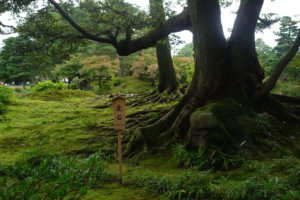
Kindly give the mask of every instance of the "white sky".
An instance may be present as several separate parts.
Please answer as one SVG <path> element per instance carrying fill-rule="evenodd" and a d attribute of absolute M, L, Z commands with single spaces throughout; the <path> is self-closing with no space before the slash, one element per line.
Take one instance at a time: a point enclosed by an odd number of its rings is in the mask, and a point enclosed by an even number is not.
<path fill-rule="evenodd" d="M 294 20 L 298 20 L 300 23 L 300 0 L 276 0 L 275 2 L 271 2 L 271 0 L 265 0 L 265 2 L 261 14 L 266 13 L 276 13 L 280 16 L 291 16 Z M 235 18 L 235 14 L 232 13 L 237 10 L 239 5 L 238 0 L 235 0 L 234 4 L 228 8 L 222 10 L 222 21 L 225 35 L 227 37 L 231 36 L 228 30 L 232 28 Z M 256 38 L 261 38 L 270 46 L 275 46 L 276 42 L 275 41 L 276 37 L 273 32 L 279 30 L 279 23 L 275 24 L 271 29 L 266 30 L 262 33 L 257 33 Z M 0 16 L 0 21 L 6 24 L 15 24 L 13 17 L 8 12 Z M 188 31 L 181 31 L 183 32 L 177 33 L 181 38 L 183 40 L 187 43 L 192 42 L 192 34 Z M 135 4 L 139 6 L 143 9 L 147 9 L 149 0 L 125 0 L 128 2 Z M 13 36 L 14 35 L 5 35 L 7 36 L 0 35 L 0 46 L 2 46 L 1 43 L 5 38 Z M 179 13 L 183 8 L 179 8 Z M 183 47 L 181 46 L 176 48 Z"/>

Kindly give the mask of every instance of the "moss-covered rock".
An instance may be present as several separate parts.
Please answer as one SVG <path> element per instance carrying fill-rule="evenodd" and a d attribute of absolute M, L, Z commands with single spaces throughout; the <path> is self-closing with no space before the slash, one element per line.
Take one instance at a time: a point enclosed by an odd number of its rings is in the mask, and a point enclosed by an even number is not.
<path fill-rule="evenodd" d="M 208 111 L 202 111 L 200 110 L 193 113 L 190 118 L 190 124 L 192 128 L 196 130 L 205 129 L 213 128 L 217 126 L 218 122 L 217 118 L 215 116 L 212 112 Z"/>
<path fill-rule="evenodd" d="M 244 108 L 234 100 L 228 99 L 230 100 L 223 100 L 209 103 L 193 112 L 190 118 L 190 122 L 191 128 L 188 134 L 187 141 L 187 146 L 194 148 L 200 147 L 207 148 L 210 144 L 217 145 L 227 145 L 233 144 L 245 139 L 249 138 L 250 133 L 249 132 L 251 124 L 249 118 L 248 113 L 246 108 Z"/>

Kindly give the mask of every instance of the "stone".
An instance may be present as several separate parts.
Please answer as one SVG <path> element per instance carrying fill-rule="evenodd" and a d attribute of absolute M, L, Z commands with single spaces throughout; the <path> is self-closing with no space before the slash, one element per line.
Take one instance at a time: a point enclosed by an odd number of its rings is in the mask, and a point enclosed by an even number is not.
<path fill-rule="evenodd" d="M 215 127 L 218 125 L 218 121 L 214 114 L 212 112 L 208 111 L 198 110 L 200 111 L 196 111 L 191 115 L 190 120 L 191 128 L 197 130 L 206 129 L 210 129 Z"/>

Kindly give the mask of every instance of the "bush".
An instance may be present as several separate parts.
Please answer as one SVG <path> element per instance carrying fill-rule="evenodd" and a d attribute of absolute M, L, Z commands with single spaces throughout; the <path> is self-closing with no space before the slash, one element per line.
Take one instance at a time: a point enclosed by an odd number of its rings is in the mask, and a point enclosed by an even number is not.
<path fill-rule="evenodd" d="M 114 81 L 114 86 L 118 86 L 126 82 L 127 81 L 123 78 L 119 78 Z"/>
<path fill-rule="evenodd" d="M 0 181 L 0 199 L 5 199 L 9 200 L 18 199 L 60 199 L 74 190 L 74 195 L 79 197 L 87 192 L 88 188 L 97 187 L 104 183 L 112 180 L 115 177 L 106 171 L 106 165 L 102 158 L 104 158 L 101 153 L 97 153 L 87 158 L 72 157 L 67 159 L 63 157 L 52 155 L 45 155 L 39 154 L 29 159 L 17 162 L 15 165 L 0 168 L 0 172 L 6 176 Z"/>
<path fill-rule="evenodd" d="M 39 82 L 37 86 L 34 87 L 34 91 L 37 92 L 45 91 L 54 90 L 59 90 L 63 89 L 64 85 L 62 82 L 56 83 L 51 82 L 53 81 L 47 81 L 45 82 Z"/>
<path fill-rule="evenodd" d="M 13 96 L 13 90 L 12 90 L 5 86 L 0 86 L 0 103 L 4 104 L 5 105 L 9 104 L 10 103 L 11 103 Z"/>
<path fill-rule="evenodd" d="M 70 89 L 74 90 L 79 89 L 78 85 L 79 83 L 79 79 L 80 78 L 76 77 L 71 81 L 71 85 L 70 83 L 69 88 Z"/>
<path fill-rule="evenodd" d="M 0 86 L 0 114 L 2 114 L 5 110 L 5 105 L 7 105 L 11 103 L 13 98 L 13 90 L 12 90 L 5 86 Z"/>

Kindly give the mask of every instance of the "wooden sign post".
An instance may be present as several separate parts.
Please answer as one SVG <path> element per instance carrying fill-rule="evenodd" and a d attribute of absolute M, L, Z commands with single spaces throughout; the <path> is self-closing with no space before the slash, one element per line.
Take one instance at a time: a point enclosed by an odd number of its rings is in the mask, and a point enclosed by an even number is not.
<path fill-rule="evenodd" d="M 118 149 L 119 167 L 119 181 L 121 185 L 122 183 L 122 142 L 121 131 L 125 129 L 126 125 L 125 113 L 126 109 L 125 99 L 126 98 L 118 96 L 120 97 L 117 97 L 112 100 L 113 104 L 114 123 L 114 129 L 118 131 Z"/>

